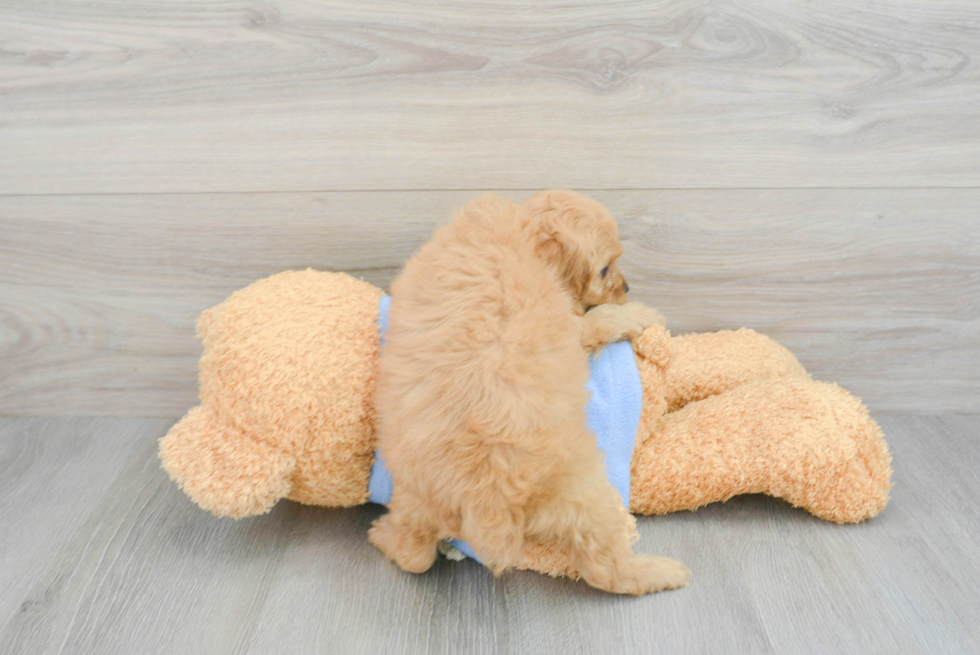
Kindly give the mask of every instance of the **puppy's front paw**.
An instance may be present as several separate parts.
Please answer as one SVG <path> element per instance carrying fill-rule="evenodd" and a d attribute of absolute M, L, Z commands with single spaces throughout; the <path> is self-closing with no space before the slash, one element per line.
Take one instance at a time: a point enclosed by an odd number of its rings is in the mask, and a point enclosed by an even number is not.
<path fill-rule="evenodd" d="M 637 338 L 648 327 L 652 325 L 665 326 L 665 320 L 662 314 L 658 311 L 639 302 L 628 302 L 621 306 L 623 311 L 629 318 L 632 324 L 625 332 L 625 336 L 630 339 Z"/>
<path fill-rule="evenodd" d="M 609 343 L 623 339 L 636 340 L 648 326 L 656 324 L 663 325 L 664 319 L 660 313 L 638 302 L 630 302 L 622 305 L 616 304 L 602 304 L 588 311 L 585 315 L 582 342 L 587 349 L 595 349 Z"/>

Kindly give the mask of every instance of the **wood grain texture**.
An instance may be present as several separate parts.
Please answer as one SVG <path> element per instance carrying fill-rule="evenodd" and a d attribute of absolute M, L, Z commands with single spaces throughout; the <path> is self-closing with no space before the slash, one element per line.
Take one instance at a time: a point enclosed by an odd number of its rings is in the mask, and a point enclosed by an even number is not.
<path fill-rule="evenodd" d="M 385 288 L 405 260 L 471 192 L 353 193 L 5 197 L 0 206 L 0 415 L 176 415 L 196 404 L 196 361 L 201 349 L 192 332 L 197 313 L 258 278 L 291 268 L 343 269 Z M 769 334 L 793 350 L 816 378 L 837 382 L 866 400 L 874 411 L 980 412 L 980 222 L 976 218 L 980 190 L 790 190 L 610 191 L 594 193 L 618 217 L 626 252 L 623 265 L 637 298 L 662 309 L 674 333 L 748 326 Z"/>
<path fill-rule="evenodd" d="M 969 0 L 866 0 L 717 2 L 702 0 L 524 3 L 353 1 L 317 3 L 300 0 L 205 2 L 194 0 L 59 1 L 7 0 L 0 8 L 0 153 L 0 194 L 240 191 L 300 191 L 370 189 L 814 187 L 980 186 L 980 7 Z"/>
<path fill-rule="evenodd" d="M 881 516 L 861 525 L 829 524 L 766 496 L 743 496 L 693 512 L 640 519 L 638 550 L 680 557 L 694 570 L 690 588 L 636 599 L 613 597 L 574 582 L 521 572 L 496 579 L 476 563 L 439 561 L 432 571 L 417 577 L 400 572 L 366 542 L 366 528 L 382 510 L 375 506 L 335 511 L 282 502 L 267 515 L 239 521 L 213 518 L 192 505 L 166 478 L 155 458 L 155 439 L 165 432 L 168 421 L 129 419 L 0 419 L 0 453 L 22 452 L 45 440 L 60 447 L 0 459 L 0 518 L 15 517 L 17 536 L 3 539 L 3 584 L 0 588 L 0 653 L 349 653 L 523 653 L 527 654 L 685 652 L 766 653 L 976 653 L 980 647 L 980 570 L 973 547 L 980 537 L 980 514 L 974 501 L 980 492 L 980 416 L 885 416 L 880 420 L 894 454 L 895 480 L 891 503 Z M 48 484 L 64 472 L 72 483 Z"/>
<path fill-rule="evenodd" d="M 82 419 L 70 422 L 41 418 L 14 421 L 0 419 L 0 563 L 0 616 L 7 617 L 19 611 L 29 612 L 35 601 L 28 592 L 32 573 L 43 569 L 57 554 L 62 542 L 77 532 L 124 467 L 147 442 L 148 438 L 170 423 L 166 420 L 126 419 Z"/>
<path fill-rule="evenodd" d="M 893 451 L 895 475 L 891 503 L 877 519 L 855 526 L 828 526 L 816 520 L 798 520 L 792 531 L 779 524 L 768 530 L 761 526 L 785 520 L 777 513 L 761 516 L 743 499 L 738 499 L 724 528 L 732 552 L 754 598 L 764 599 L 763 622 L 777 652 L 977 652 L 980 648 L 980 628 L 976 621 L 980 596 L 980 565 L 976 560 L 976 544 L 980 536 L 980 516 L 974 499 L 980 488 L 980 416 L 921 417 L 883 417 L 882 428 Z M 786 555 L 772 557 L 777 548 Z"/>
<path fill-rule="evenodd" d="M 92 421 L 61 422 L 62 432 L 98 432 L 92 440 L 103 458 L 112 459 L 121 439 L 138 446 L 126 460 L 126 466 L 108 481 L 95 476 L 79 486 L 84 493 L 64 488 L 48 497 L 86 518 L 66 532 L 44 505 L 27 497 L 21 510 L 33 515 L 30 539 L 9 544 L 15 556 L 36 542 L 58 547 L 40 565 L 9 572 L 19 586 L 2 593 L 5 605 L 13 603 L 17 609 L 6 617 L 0 643 L 1 653 L 231 653 L 248 639 L 258 609 L 264 604 L 263 590 L 271 583 L 297 507 L 285 504 L 267 519 L 247 525 L 216 519 L 200 511 L 187 513 L 186 500 L 160 469 L 155 441 L 165 433 L 172 421 L 144 420 L 133 430 L 134 418 L 93 426 Z M 51 473 L 38 466 L 14 485 L 39 484 Z"/>

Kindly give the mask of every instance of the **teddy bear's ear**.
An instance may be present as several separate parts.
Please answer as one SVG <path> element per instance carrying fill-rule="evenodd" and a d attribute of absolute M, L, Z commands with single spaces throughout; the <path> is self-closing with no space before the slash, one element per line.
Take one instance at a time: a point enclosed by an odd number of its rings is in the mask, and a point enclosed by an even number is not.
<path fill-rule="evenodd" d="M 233 425 L 221 421 L 209 407 L 195 407 L 160 440 L 159 452 L 162 465 L 168 474 L 192 500 L 202 508 L 218 516 L 229 516 L 236 519 L 269 511 L 276 502 L 289 494 L 292 486 L 292 474 L 296 465 L 295 458 L 268 445 L 248 437 Z"/>

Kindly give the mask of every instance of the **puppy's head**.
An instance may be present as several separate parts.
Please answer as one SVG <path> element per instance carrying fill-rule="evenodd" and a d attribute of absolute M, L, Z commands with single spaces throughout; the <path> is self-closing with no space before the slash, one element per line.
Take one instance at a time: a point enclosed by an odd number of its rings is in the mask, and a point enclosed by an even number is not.
<path fill-rule="evenodd" d="M 553 190 L 539 193 L 526 200 L 521 206 L 525 213 L 527 224 L 538 256 L 556 269 L 583 313 L 593 306 L 611 302 L 624 303 L 629 286 L 618 268 L 617 259 L 622 253 L 617 226 L 607 209 L 595 201 L 572 191 Z"/>

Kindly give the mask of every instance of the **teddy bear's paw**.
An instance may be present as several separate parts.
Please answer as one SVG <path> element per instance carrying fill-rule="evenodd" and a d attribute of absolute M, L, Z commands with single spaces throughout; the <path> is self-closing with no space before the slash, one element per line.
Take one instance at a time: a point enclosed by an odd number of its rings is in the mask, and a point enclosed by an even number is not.
<path fill-rule="evenodd" d="M 621 567 L 612 592 L 639 595 L 684 587 L 687 583 L 690 576 L 690 571 L 685 565 L 678 561 L 668 557 L 644 555 L 634 555 L 627 560 L 626 565 Z"/>

